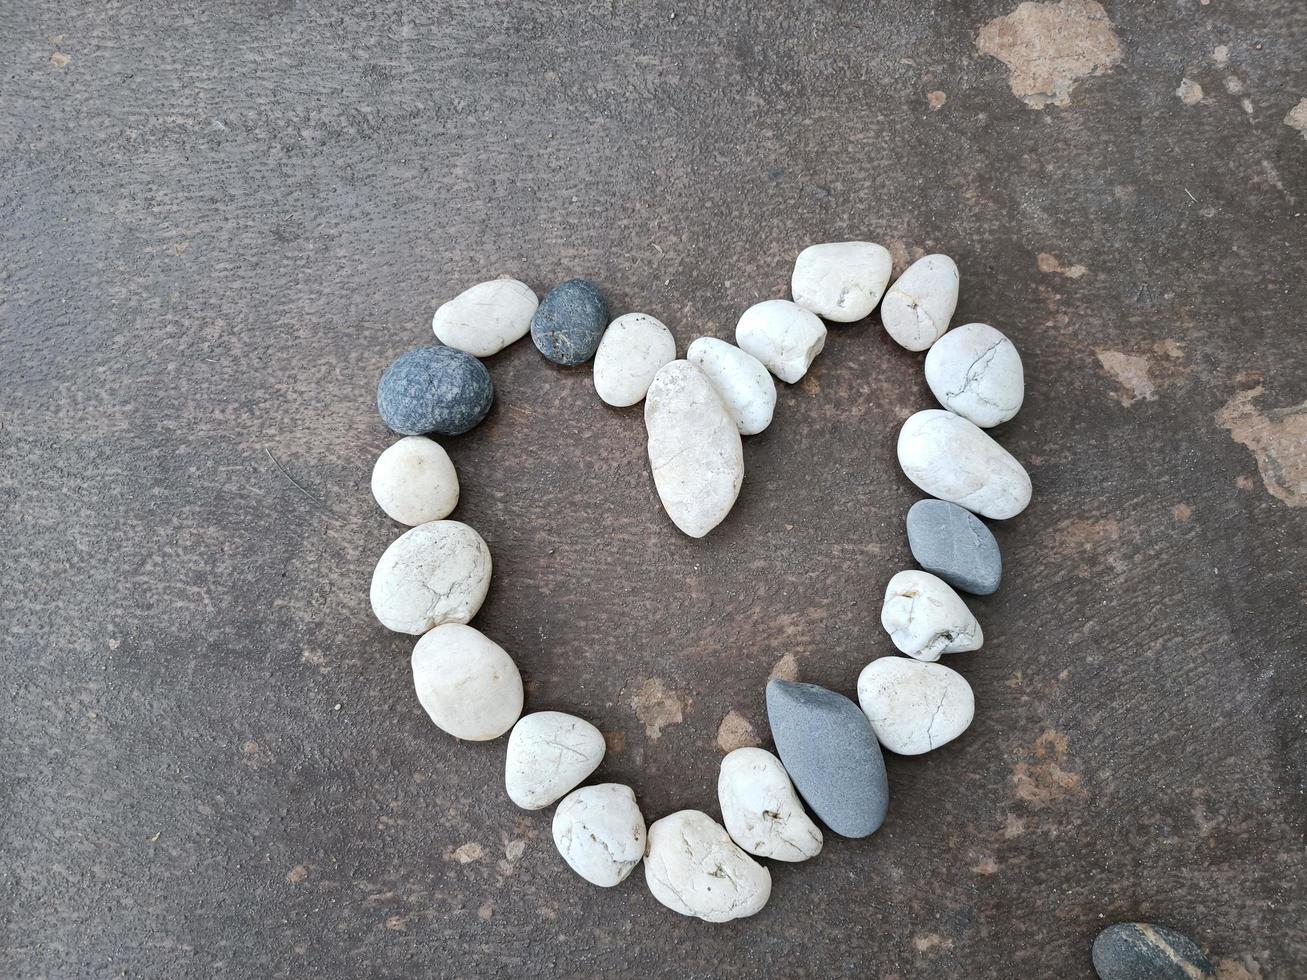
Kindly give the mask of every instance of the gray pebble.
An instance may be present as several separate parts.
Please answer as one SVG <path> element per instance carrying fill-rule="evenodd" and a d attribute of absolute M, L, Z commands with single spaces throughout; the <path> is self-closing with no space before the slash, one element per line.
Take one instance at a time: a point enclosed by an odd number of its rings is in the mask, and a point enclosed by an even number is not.
<path fill-rule="evenodd" d="M 377 403 L 380 414 L 388 427 L 403 435 L 458 435 L 476 426 L 487 415 L 493 400 L 494 390 L 489 372 L 478 359 L 460 350 L 443 346 L 415 348 L 401 355 L 384 372 L 378 386 Z"/>
<path fill-rule="evenodd" d="M 549 361 L 565 366 L 575 366 L 583 363 L 594 356 L 608 322 L 607 304 L 597 285 L 582 279 L 571 279 L 555 287 L 540 304 L 531 320 L 531 335 L 536 346 Z"/>
<path fill-rule="evenodd" d="M 1100 933 L 1093 944 L 1092 955 L 1094 967 L 1101 980 L 1197 980 L 1216 977 L 1215 969 L 1198 945 L 1185 936 L 1172 930 L 1144 923 L 1121 923 L 1109 927 Z"/>
<path fill-rule="evenodd" d="M 989 595 L 998 588 L 1002 572 L 1002 556 L 993 534 L 981 520 L 964 508 L 948 501 L 930 499 L 918 501 L 909 509 L 906 522 L 909 545 L 914 558 L 921 568 L 937 576 L 953 587 L 975 595 Z"/>
<path fill-rule="evenodd" d="M 847 838 L 867 837 L 882 825 L 887 811 L 889 794 L 886 772 L 880 747 L 866 716 L 851 699 L 816 685 L 774 679 L 767 684 L 766 695 L 769 721 L 777 752 L 804 801 L 831 830 Z"/>

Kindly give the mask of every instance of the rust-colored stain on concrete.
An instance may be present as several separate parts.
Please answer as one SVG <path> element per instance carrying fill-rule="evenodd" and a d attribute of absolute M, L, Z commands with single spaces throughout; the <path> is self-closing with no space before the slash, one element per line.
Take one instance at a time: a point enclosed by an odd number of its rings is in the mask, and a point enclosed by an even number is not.
<path fill-rule="evenodd" d="M 1229 431 L 1233 439 L 1253 452 L 1263 482 L 1268 492 L 1291 507 L 1307 506 L 1307 401 L 1294 406 L 1261 410 L 1255 405 L 1263 393 L 1263 386 L 1237 392 L 1216 415 L 1217 424 Z"/>
<path fill-rule="evenodd" d="M 1120 386 L 1122 390 L 1112 393 L 1112 397 L 1127 407 L 1138 401 L 1150 401 L 1157 398 L 1157 390 L 1150 376 L 1149 360 L 1145 357 L 1112 350 L 1100 350 L 1095 352 L 1102 366 Z"/>
<path fill-rule="evenodd" d="M 716 740 L 719 747 L 722 751 L 728 753 L 740 747 L 758 746 L 760 741 L 752 724 L 736 710 L 731 710 L 723 719 L 719 727 Z"/>
<path fill-rule="evenodd" d="M 1067 799 L 1086 796 L 1081 775 L 1064 768 L 1067 751 L 1067 740 L 1064 734 L 1047 728 L 1035 742 L 1032 748 L 1032 761 L 1019 763 L 1014 768 L 1012 779 L 1015 798 L 1029 804 L 1037 810 Z"/>
<path fill-rule="evenodd" d="M 637 692 L 629 702 L 637 717 L 645 726 L 646 736 L 655 740 L 660 737 L 663 727 L 683 722 L 683 704 L 679 697 L 658 678 L 648 678 L 642 682 Z"/>

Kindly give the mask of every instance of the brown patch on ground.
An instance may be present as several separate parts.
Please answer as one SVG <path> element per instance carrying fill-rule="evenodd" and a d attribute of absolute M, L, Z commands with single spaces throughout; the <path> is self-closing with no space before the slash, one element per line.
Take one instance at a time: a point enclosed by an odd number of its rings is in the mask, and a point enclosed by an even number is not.
<path fill-rule="evenodd" d="M 460 864 L 467 864 L 481 859 L 484 853 L 482 845 L 476 842 L 467 842 L 455 849 L 450 856 L 450 858 Z"/>
<path fill-rule="evenodd" d="M 309 869 L 303 865 L 297 865 L 286 874 L 285 879 L 289 884 L 298 884 L 306 880 L 309 875 Z"/>
<path fill-rule="evenodd" d="M 1060 526 L 1055 532 L 1055 548 L 1060 555 L 1070 555 L 1095 550 L 1105 544 L 1120 540 L 1120 526 L 1115 518 L 1105 518 L 1098 520 L 1089 520 L 1079 519 L 1070 521 Z"/>
<path fill-rule="evenodd" d="M 1038 270 L 1043 273 L 1056 273 L 1072 279 L 1078 279 L 1084 276 L 1088 270 L 1083 264 L 1063 265 L 1057 257 L 1050 253 L 1043 252 L 1038 254 L 1036 261 Z"/>
<path fill-rule="evenodd" d="M 1307 506 L 1307 402 L 1284 408 L 1259 410 L 1255 404 L 1263 393 L 1263 387 L 1259 385 L 1254 388 L 1236 393 L 1215 416 L 1217 423 L 1230 432 L 1232 438 L 1253 452 L 1263 482 L 1268 492 L 1291 507 Z"/>
<path fill-rule="evenodd" d="M 936 933 L 929 933 L 921 936 L 914 937 L 913 944 L 916 950 L 921 953 L 928 953 L 938 948 L 949 949 L 953 948 L 953 941 Z"/>
<path fill-rule="evenodd" d="M 1096 0 L 1059 0 L 1050 3 L 1023 2 L 1011 13 L 988 22 L 979 32 L 976 42 L 979 53 L 997 58 L 1009 68 L 1009 88 L 1031 108 L 1041 109 L 1049 104 L 1066 105 L 1077 82 L 1086 77 L 1107 72 L 1122 61 L 1122 49 L 1104 9 Z"/>
<path fill-rule="evenodd" d="M 1149 361 L 1145 357 L 1107 350 L 1098 350 L 1096 354 L 1102 366 L 1124 390 L 1112 393 L 1112 397 L 1127 407 L 1138 401 L 1148 401 L 1155 400 L 1157 396 L 1156 388 L 1149 376 Z"/>
<path fill-rule="evenodd" d="M 940 109 L 945 103 L 947 99 L 946 92 L 936 90 L 927 93 L 927 99 L 929 107 L 932 111 Z"/>
<path fill-rule="evenodd" d="M 1188 78 L 1183 77 L 1175 93 L 1185 105 L 1192 106 L 1201 102 L 1204 95 L 1201 84 Z"/>
<path fill-rule="evenodd" d="M 731 710 L 722 720 L 717 735 L 717 744 L 722 751 L 728 753 L 740 747 L 753 746 L 758 746 L 760 741 L 751 723 L 735 710 Z"/>
<path fill-rule="evenodd" d="M 1039 810 L 1063 800 L 1087 795 L 1082 785 L 1081 775 L 1063 768 L 1067 751 L 1067 741 L 1064 734 L 1047 728 L 1035 742 L 1032 748 L 1032 761 L 1020 763 L 1013 770 L 1014 797 Z"/>
<path fill-rule="evenodd" d="M 1191 506 L 1183 502 L 1176 505 L 1172 508 L 1172 513 L 1175 519 L 1181 523 L 1187 523 L 1191 518 L 1193 511 Z"/>
<path fill-rule="evenodd" d="M 798 680 L 799 674 L 799 667 L 797 659 L 793 654 L 785 654 L 775 664 L 772 668 L 768 679 L 780 679 L 793 682 Z"/>
<path fill-rule="evenodd" d="M 643 681 L 634 697 L 629 702 L 639 719 L 645 726 L 647 737 L 655 740 L 659 738 L 663 727 L 683 722 L 683 706 L 679 697 L 658 678 L 649 678 Z"/>
<path fill-rule="evenodd" d="M 1262 980 L 1263 974 L 1259 963 L 1249 954 L 1243 954 L 1239 959 L 1229 958 L 1223 958 L 1215 962 L 1217 980 Z"/>
<path fill-rule="evenodd" d="M 1011 840 L 1025 833 L 1026 828 L 1025 819 L 1010 813 L 1006 815 L 1003 827 L 1001 830 L 1001 835 L 1004 839 Z"/>
<path fill-rule="evenodd" d="M 480 920 L 484 922 L 490 922 L 494 915 L 495 907 L 493 901 L 487 901 L 480 906 L 477 913 Z"/>
<path fill-rule="evenodd" d="M 621 731 L 605 731 L 603 734 L 605 740 L 606 752 L 614 754 L 622 752 L 625 747 L 625 733 Z"/>
<path fill-rule="evenodd" d="M 886 242 L 886 248 L 890 252 L 892 261 L 892 274 L 891 281 L 898 278 L 909 265 L 926 254 L 924 249 L 914 245 L 910 247 L 903 241 L 899 239 L 894 239 Z"/>
<path fill-rule="evenodd" d="M 972 867 L 972 871 L 978 874 L 987 876 L 995 874 L 1000 869 L 996 859 L 989 855 L 984 855 L 976 865 Z"/>

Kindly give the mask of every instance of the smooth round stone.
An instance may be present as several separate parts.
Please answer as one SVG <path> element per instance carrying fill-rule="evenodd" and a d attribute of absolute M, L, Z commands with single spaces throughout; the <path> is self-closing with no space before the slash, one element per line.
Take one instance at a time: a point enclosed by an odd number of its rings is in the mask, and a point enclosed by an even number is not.
<path fill-rule="evenodd" d="M 687 353 L 687 359 L 700 368 L 709 379 L 727 408 L 740 433 L 745 435 L 760 434 L 771 423 L 777 398 L 775 384 L 767 368 L 756 358 L 736 346 L 715 338 L 700 337 L 691 344 Z"/>
<path fill-rule="evenodd" d="M 861 672 L 857 685 L 859 703 L 881 745 L 886 749 L 901 755 L 919 755 L 946 744 L 964 732 L 974 718 L 974 697 L 971 687 L 962 675 L 941 664 L 922 662 L 895 656 L 886 656 L 871 662 Z"/>
<path fill-rule="evenodd" d="M 525 715 L 515 725 L 509 739 L 506 754 L 505 783 L 508 796 L 517 806 L 530 810 L 541 809 L 558 800 L 585 780 L 599 765 L 606 753 L 603 734 L 591 723 L 573 715 L 554 711 L 543 711 Z"/>
<path fill-rule="evenodd" d="M 459 498 L 459 485 L 455 467 L 443 447 L 424 436 L 408 436 L 399 440 L 382 452 L 374 465 L 371 478 L 371 490 L 378 505 L 393 520 L 411 527 L 445 518 L 455 508 Z"/>
<path fill-rule="evenodd" d="M 666 326 L 656 318 L 643 313 L 628 313 L 619 317 L 608 326 L 598 346 L 593 367 L 593 382 L 599 398 L 612 407 L 626 407 L 636 404 L 644 398 L 658 370 L 676 358 L 675 340 Z"/>
<path fill-rule="evenodd" d="M 787 300 L 768 300 L 751 306 L 739 319 L 736 329 L 736 341 L 739 347 L 753 356 L 778 378 L 792 384 L 800 380 L 824 346 L 827 334 L 826 327 L 817 315 Z"/>
<path fill-rule="evenodd" d="M 1024 394 L 1024 378 L 1022 362 L 1016 348 L 1000 331 L 985 323 L 968 323 L 948 332 L 931 347 L 925 359 L 924 370 L 927 383 L 938 402 L 950 411 L 983 428 L 995 426 L 1014 417 L 1022 405 Z"/>
<path fill-rule="evenodd" d="M 415 688 L 419 701 L 437 727 L 454 737 L 475 741 L 492 740 L 512 728 L 520 715 L 524 699 L 523 685 L 516 665 L 503 649 L 473 627 L 448 622 L 421 636 L 414 648 L 411 661 Z"/>
<path fill-rule="evenodd" d="M 622 882 L 643 858 L 646 850 L 646 826 L 633 791 L 626 785 L 607 783 L 579 788 L 565 797 L 556 809 L 552 826 L 553 836 L 557 849 L 569 866 L 585 880 L 602 887 L 612 887 Z"/>
<path fill-rule="evenodd" d="M 1101 980 L 1199 980 L 1217 977 L 1216 969 L 1198 945 L 1184 935 L 1164 927 L 1141 923 L 1123 923 L 1108 927 L 1100 933 L 1093 944 L 1092 955 L 1094 967 Z"/>
<path fill-rule="evenodd" d="M 815 685 L 773 679 L 767 684 L 766 695 L 769 722 L 777 752 L 800 795 L 817 816 L 834 832 L 850 839 L 868 836 L 882 825 L 888 808 L 889 790 L 881 748 L 864 713 L 849 698 Z"/>
<path fill-rule="evenodd" d="M 478 357 L 488 357 L 522 338 L 529 331 L 532 317 L 538 306 L 537 296 L 526 284 L 512 278 L 501 278 L 474 285 L 439 307 L 433 317 L 432 324 L 435 335 L 444 344 Z"/>
<path fill-rule="evenodd" d="M 571 279 L 555 287 L 539 305 L 531 321 L 530 330 L 535 345 L 548 360 L 563 366 L 575 366 L 583 363 L 595 355 L 608 322 L 607 303 L 597 286 L 584 279 Z"/>
<path fill-rule="evenodd" d="M 387 548 L 376 565 L 371 582 L 370 597 L 374 613 L 383 625 L 394 631 L 418 635 L 444 623 L 468 623 L 481 607 L 489 587 L 492 565 L 490 553 L 483 539 L 469 526 L 458 521 L 442 520 L 419 525 L 404 533 Z"/>
<path fill-rule="evenodd" d="M 879 244 L 861 241 L 814 244 L 801 252 L 796 261 L 792 276 L 791 289 L 794 302 L 829 321 L 838 322 L 853 322 L 867 317 L 880 300 L 892 273 L 892 259 L 887 249 Z"/>
<path fill-rule="evenodd" d="M 999 587 L 1002 571 L 1002 558 L 998 544 L 989 528 L 970 511 L 947 501 L 930 499 L 916 502 L 907 513 L 906 526 L 909 546 L 916 562 L 925 570 L 937 576 L 954 588 L 976 595 L 990 595 Z"/>
<path fill-rule="evenodd" d="M 803 861 L 819 853 L 823 845 L 823 834 L 807 815 L 780 760 L 770 752 L 759 748 L 744 747 L 732 751 L 722 760 L 718 783 L 718 795 L 724 824 L 730 835 L 741 848 L 754 855 L 790 862 Z"/>
<path fill-rule="evenodd" d="M 665 511 L 678 528 L 691 537 L 703 537 L 726 517 L 739 494 L 744 474 L 742 443 L 735 423 L 709 379 L 698 367 L 685 360 L 675 360 L 661 368 L 649 389 L 644 409 L 648 440 L 647 447 L 655 485 Z"/>
<path fill-rule="evenodd" d="M 986 518 L 1004 521 L 1021 513 L 1029 503 L 1032 490 L 1030 478 L 1019 462 L 974 423 L 942 409 L 928 409 L 908 417 L 901 430 L 897 444 L 898 460 L 906 476 L 926 494 L 955 503 Z"/>
<path fill-rule="evenodd" d="M 383 420 L 389 428 L 402 435 L 459 435 L 471 429 L 484 419 L 492 404 L 494 392 L 490 374 L 483 364 L 473 356 L 451 346 L 415 348 L 399 356 L 384 372 L 378 386 L 377 405 Z"/>
<path fill-rule="evenodd" d="M 942 654 L 979 650 L 983 643 L 983 631 L 963 601 L 952 588 L 936 576 L 916 570 L 898 572 L 890 581 L 885 593 L 881 614 L 881 624 L 900 651 L 919 660 L 931 662 L 938 660 Z"/>
<path fill-rule="evenodd" d="M 753 915 L 762 909 L 770 896 L 771 880 L 769 872 L 740 849 L 721 826 L 700 810 L 682 810 L 654 822 L 648 829 L 648 847 L 644 862 L 646 881 L 653 896 L 661 903 L 679 913 L 717 923 Z"/>
<path fill-rule="evenodd" d="M 959 274 L 956 264 L 949 256 L 931 253 L 912 263 L 886 294 L 881 304 L 881 317 L 885 330 L 899 344 L 909 350 L 919 351 L 929 349 L 946 331 L 957 304 L 959 288 Z"/>

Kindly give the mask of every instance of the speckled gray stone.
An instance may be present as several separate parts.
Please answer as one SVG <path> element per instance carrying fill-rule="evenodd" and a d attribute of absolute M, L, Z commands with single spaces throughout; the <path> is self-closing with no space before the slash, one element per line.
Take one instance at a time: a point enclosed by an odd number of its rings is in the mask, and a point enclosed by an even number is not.
<path fill-rule="evenodd" d="M 377 403 L 380 414 L 388 427 L 403 435 L 459 435 L 476 426 L 487 414 L 493 401 L 494 389 L 489 372 L 478 359 L 460 350 L 444 346 L 414 348 L 399 357 L 384 371 L 378 386 Z"/>
<path fill-rule="evenodd" d="M 921 568 L 937 576 L 954 588 L 976 595 L 989 595 L 999 587 L 1002 571 L 1002 555 L 993 534 L 981 520 L 966 509 L 947 501 L 930 499 L 918 501 L 910 508 L 906 521 L 908 541 L 914 558 Z"/>
<path fill-rule="evenodd" d="M 536 346 L 549 361 L 565 366 L 575 366 L 583 363 L 594 356 L 608 322 L 607 303 L 597 286 L 584 279 L 571 279 L 555 287 L 540 304 L 531 320 L 531 335 Z"/>
<path fill-rule="evenodd" d="M 1101 980 L 1198 980 L 1217 977 L 1214 967 L 1196 943 L 1179 933 L 1163 927 L 1142 923 L 1122 923 L 1108 927 L 1100 933 L 1093 944 L 1092 955 L 1094 967 Z"/>
<path fill-rule="evenodd" d="M 888 808 L 889 788 L 881 749 L 868 720 L 859 707 L 848 698 L 816 685 L 774 679 L 767 685 L 766 696 L 769 721 L 777 752 L 798 791 L 813 812 L 835 833 L 852 838 L 867 837 L 881 826 Z"/>

